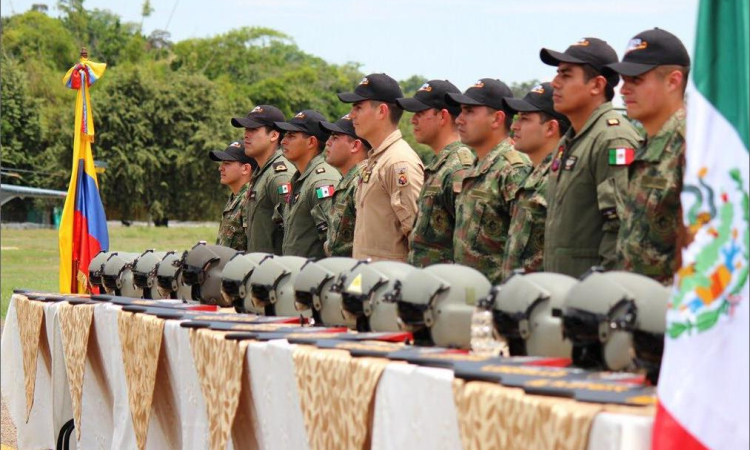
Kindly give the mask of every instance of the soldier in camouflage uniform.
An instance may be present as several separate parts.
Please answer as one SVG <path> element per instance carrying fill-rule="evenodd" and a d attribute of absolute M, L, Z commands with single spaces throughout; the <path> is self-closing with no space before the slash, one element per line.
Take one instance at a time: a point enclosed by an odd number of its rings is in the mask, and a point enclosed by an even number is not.
<path fill-rule="evenodd" d="M 616 267 L 616 240 L 620 222 L 615 192 L 625 186 L 627 174 L 616 155 L 631 152 L 639 143 L 639 135 L 630 123 L 614 110 L 611 103 L 619 77 L 615 74 L 603 74 L 606 65 L 617 61 L 617 54 L 606 42 L 595 38 L 586 38 L 570 46 L 563 53 L 546 49 L 541 50 L 540 57 L 545 64 L 559 67 L 552 82 L 554 107 L 571 121 L 571 127 L 561 140 L 552 161 L 547 188 L 548 213 L 545 225 L 544 270 L 579 277 L 595 266 L 603 266 L 607 271 Z"/>
<path fill-rule="evenodd" d="M 359 177 L 371 145 L 365 140 L 356 135 L 351 117 L 347 114 L 334 123 L 326 122 L 321 122 L 320 127 L 331 133 L 327 143 L 326 162 L 337 169 L 344 176 L 337 185 L 333 195 L 327 239 L 324 245 L 324 250 L 327 256 L 352 257 L 354 230 L 356 218 L 356 209 L 355 200 Z"/>
<path fill-rule="evenodd" d="M 631 40 L 622 61 L 607 67 L 623 76 L 624 83 L 621 89 L 629 116 L 641 122 L 647 133 L 646 141 L 634 152 L 633 159 L 627 163 L 628 184 L 624 192 L 618 192 L 622 219 L 617 242 L 618 263 L 621 268 L 648 276 L 667 285 L 672 285 L 674 273 L 678 270 L 679 252 L 677 240 L 680 233 L 682 216 L 680 198 L 685 161 L 685 124 L 684 95 L 690 64 L 688 52 L 677 37 L 665 30 L 653 29 L 639 34 Z"/>
<path fill-rule="evenodd" d="M 543 83 L 536 86 L 522 99 L 508 98 L 504 100 L 507 109 L 517 114 L 512 126 L 515 149 L 527 155 L 531 161 L 534 168 L 517 193 L 516 204 L 512 215 L 503 263 L 502 274 L 503 279 L 507 279 L 516 269 L 523 269 L 526 273 L 540 271 L 543 267 L 544 230 L 547 213 L 547 181 L 554 151 L 561 136 L 566 132 L 570 125 L 566 117 L 554 110 L 552 95 L 553 91 L 550 83 Z"/>
<path fill-rule="evenodd" d="M 455 196 L 454 187 L 460 184 L 465 173 L 474 164 L 475 158 L 469 149 L 460 142 L 455 120 L 461 111 L 457 104 L 447 105 L 445 98 L 446 93 L 461 93 L 450 81 L 438 80 L 430 80 L 419 88 L 414 97 L 397 99 L 397 103 L 405 110 L 415 113 L 411 121 L 417 142 L 428 145 L 435 151 L 436 157 L 425 169 L 425 180 L 419 197 L 417 201 L 418 213 L 414 227 L 409 235 L 409 252 L 407 262 L 418 267 L 425 267 L 432 264 L 453 262 L 453 236 L 455 224 Z"/>
<path fill-rule="evenodd" d="M 295 171 L 294 167 L 284 157 L 278 147 L 281 139 L 281 134 L 275 127 L 275 122 L 284 120 L 283 113 L 276 107 L 269 105 L 258 105 L 245 117 L 233 118 L 231 122 L 234 127 L 245 129 L 245 153 L 257 161 L 259 169 L 254 172 L 248 192 L 245 228 L 248 239 L 247 252 L 261 252 L 281 255 L 284 230 L 282 214 L 287 195 L 282 192 L 282 187 L 288 184 Z"/>
<path fill-rule="evenodd" d="M 244 215 L 247 198 L 247 191 L 252 174 L 257 168 L 257 162 L 252 158 L 245 155 L 243 145 L 239 142 L 233 142 L 223 151 L 209 151 L 209 157 L 213 160 L 221 163 L 219 169 L 221 176 L 221 184 L 227 185 L 232 192 L 227 203 L 224 208 L 217 238 L 216 244 L 232 248 L 236 250 L 245 251 L 247 244 L 247 239 L 244 226 L 245 220 Z"/>
<path fill-rule="evenodd" d="M 456 186 L 457 196 L 456 224 L 453 241 L 455 262 L 475 268 L 484 274 L 492 284 L 499 284 L 502 280 L 501 270 L 511 215 L 517 191 L 531 170 L 530 160 L 524 155 L 513 149 L 512 142 L 508 136 L 512 116 L 504 110 L 503 99 L 514 96 L 506 84 L 498 80 L 486 78 L 480 80 L 463 94 L 447 93 L 449 103 L 460 104 L 462 112 L 456 120 L 462 142 L 473 149 L 477 157 L 477 162 L 466 174 L 460 187 Z"/>
<path fill-rule="evenodd" d="M 281 143 L 284 154 L 296 167 L 297 171 L 288 184 L 280 189 L 289 193 L 283 215 L 285 227 L 281 254 L 316 259 L 325 258 L 323 243 L 326 241 L 330 218 L 331 198 L 341 176 L 334 168 L 325 162 L 325 156 L 322 151 L 328 138 L 328 132 L 320 127 L 320 123 L 326 119 L 318 111 L 304 109 L 287 122 L 276 122 L 276 127 L 286 133 Z"/>

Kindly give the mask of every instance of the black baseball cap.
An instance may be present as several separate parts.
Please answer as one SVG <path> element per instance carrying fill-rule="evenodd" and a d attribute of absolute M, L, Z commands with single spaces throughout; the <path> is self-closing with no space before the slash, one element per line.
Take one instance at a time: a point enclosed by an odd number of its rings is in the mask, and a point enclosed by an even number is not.
<path fill-rule="evenodd" d="M 449 104 L 446 100 L 446 94 L 451 93 L 461 93 L 459 89 L 449 81 L 445 80 L 429 80 L 420 87 L 412 98 L 399 98 L 396 101 L 401 108 L 407 111 L 414 112 L 418 112 L 433 108 L 438 110 L 447 109 L 454 117 L 461 113 L 460 106 L 453 104 Z"/>
<path fill-rule="evenodd" d="M 690 66 L 690 58 L 687 50 L 679 38 L 667 31 L 657 28 L 640 33 L 630 40 L 621 62 L 617 62 L 606 65 L 607 69 L 619 74 L 629 76 L 637 76 L 647 72 L 660 65 L 667 65 Z"/>
<path fill-rule="evenodd" d="M 243 164 L 250 164 L 254 169 L 258 167 L 256 160 L 252 157 L 246 155 L 244 151 L 244 145 L 239 141 L 235 141 L 228 145 L 224 151 L 213 151 L 209 152 L 209 157 L 214 161 L 237 161 Z"/>
<path fill-rule="evenodd" d="M 566 116 L 555 111 L 552 98 L 553 90 L 551 83 L 545 82 L 535 86 L 525 95 L 523 99 L 509 98 L 505 98 L 504 101 L 507 109 L 514 112 L 543 112 L 552 116 L 559 121 L 569 122 Z"/>
<path fill-rule="evenodd" d="M 327 119 L 319 112 L 314 110 L 304 110 L 299 112 L 288 121 L 277 121 L 274 125 L 277 129 L 282 131 L 301 132 L 316 137 L 320 141 L 325 141 L 328 137 L 328 132 L 320 127 L 320 123 Z"/>
<path fill-rule="evenodd" d="M 606 78 L 608 83 L 613 87 L 617 85 L 620 77 L 610 71 L 605 72 L 605 67 L 618 61 L 618 56 L 614 49 L 604 41 L 597 38 L 588 37 L 582 39 L 568 47 L 564 52 L 560 52 L 544 48 L 540 52 L 540 59 L 546 64 L 552 66 L 559 66 L 560 63 L 568 63 L 591 66 Z"/>
<path fill-rule="evenodd" d="M 384 73 L 378 73 L 368 75 L 361 80 L 352 93 L 338 93 L 338 98 L 345 103 L 353 103 L 365 100 L 371 100 L 380 101 L 388 103 L 396 103 L 397 99 L 403 97 L 402 91 L 397 81 Z"/>
<path fill-rule="evenodd" d="M 360 139 L 367 149 L 371 145 L 364 139 L 358 136 L 353 125 L 353 121 L 348 113 L 334 123 L 323 121 L 321 121 L 319 125 L 325 132 L 344 134 L 350 136 L 355 139 Z"/>
<path fill-rule="evenodd" d="M 279 108 L 269 105 L 258 105 L 249 112 L 246 117 L 236 117 L 231 119 L 231 124 L 237 128 L 247 128 L 252 129 L 265 126 L 274 127 L 274 123 L 278 121 L 284 121 L 284 115 Z"/>
<path fill-rule="evenodd" d="M 479 80 L 462 94 L 460 93 L 446 93 L 446 103 L 459 106 L 462 105 L 485 106 L 498 110 L 504 110 L 504 98 L 513 98 L 513 93 L 505 83 L 497 79 L 485 78 Z"/>

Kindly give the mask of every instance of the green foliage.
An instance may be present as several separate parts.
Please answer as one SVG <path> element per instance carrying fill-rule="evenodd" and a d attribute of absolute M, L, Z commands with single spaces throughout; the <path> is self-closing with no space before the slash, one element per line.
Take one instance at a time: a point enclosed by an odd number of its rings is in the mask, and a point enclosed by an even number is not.
<path fill-rule="evenodd" d="M 59 70 L 66 71 L 74 60 L 77 50 L 73 36 L 60 20 L 51 18 L 42 13 L 34 11 L 30 11 L 23 14 L 12 16 L 4 21 L 1 41 L 4 54 L 19 61 L 28 61 L 33 60 L 41 62 Z"/>
<path fill-rule="evenodd" d="M 3 111 L 0 123 L 0 128 L 3 138 L 0 147 L 0 153 L 2 157 L 2 166 L 7 167 L 27 170 L 32 169 L 40 151 L 41 125 L 38 108 L 39 102 L 29 95 L 27 80 L 23 71 L 16 62 L 4 56 L 0 56 L 0 69 L 3 75 L 3 81 L 0 85 L 3 105 Z"/>

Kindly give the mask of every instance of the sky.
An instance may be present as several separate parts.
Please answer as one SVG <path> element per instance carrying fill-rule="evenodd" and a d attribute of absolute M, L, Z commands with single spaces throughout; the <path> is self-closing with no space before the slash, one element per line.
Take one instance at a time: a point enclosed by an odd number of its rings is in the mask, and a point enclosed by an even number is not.
<path fill-rule="evenodd" d="M 678 35 L 693 56 L 698 0 L 378 0 L 374 1 L 330 0 L 150 0 L 154 11 L 144 22 L 145 35 L 156 29 L 168 29 L 172 41 L 213 36 L 244 26 L 261 26 L 276 29 L 289 35 L 302 50 L 336 64 L 358 62 L 363 73 L 384 72 L 401 81 L 415 74 L 429 78 L 447 79 L 463 90 L 482 77 L 498 78 L 509 84 L 534 79 L 550 81 L 556 70 L 539 61 L 539 50 L 543 47 L 561 51 L 584 37 L 597 37 L 608 42 L 621 56 L 629 40 L 637 33 L 657 26 Z M 108 9 L 127 22 L 140 22 L 142 0 L 84 0 L 86 9 Z M 58 16 L 57 0 L 1 0 L 0 12 L 3 16 L 25 12 L 35 3 L 46 3 L 52 16 Z"/>

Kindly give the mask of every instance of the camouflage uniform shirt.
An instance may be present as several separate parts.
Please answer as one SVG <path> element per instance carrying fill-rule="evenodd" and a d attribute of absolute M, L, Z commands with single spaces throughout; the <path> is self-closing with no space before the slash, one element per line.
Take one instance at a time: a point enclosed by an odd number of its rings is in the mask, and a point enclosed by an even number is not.
<path fill-rule="evenodd" d="M 660 282 L 671 285 L 676 268 L 677 235 L 680 228 L 681 212 L 680 198 L 685 160 L 685 111 L 681 109 L 672 116 L 655 136 L 645 142 L 635 153 L 634 159 L 628 166 L 628 183 L 626 191 L 617 195 L 622 204 L 622 219 L 617 242 L 618 261 L 621 268 L 648 276 Z"/>
<path fill-rule="evenodd" d="M 524 182 L 522 188 L 518 191 L 509 229 L 508 241 L 506 245 L 502 274 L 503 280 L 507 279 L 514 269 L 523 268 L 527 273 L 541 271 L 543 267 L 544 237 L 545 222 L 547 214 L 547 182 L 553 155 L 549 154 L 532 172 Z"/>
<path fill-rule="evenodd" d="M 281 150 L 277 150 L 262 167 L 255 171 L 248 194 L 246 222 L 248 241 L 247 252 L 261 252 L 281 255 L 283 236 L 283 207 L 289 194 L 282 193 L 280 188 L 287 184 L 296 170 L 282 154 Z"/>
<path fill-rule="evenodd" d="M 322 246 L 326 239 L 329 226 L 331 201 L 335 188 L 341 177 L 338 171 L 325 162 L 325 153 L 320 153 L 310 160 L 303 173 L 296 172 L 291 180 L 291 194 L 288 198 L 284 211 L 284 235 L 282 249 L 282 254 L 287 255 L 318 259 L 326 257 Z"/>
<path fill-rule="evenodd" d="M 453 262 L 453 234 L 455 226 L 455 202 L 456 194 L 453 187 L 459 188 L 463 177 L 476 159 L 471 151 L 460 142 L 456 141 L 448 145 L 441 151 L 430 165 L 425 168 L 425 180 L 418 201 L 418 213 L 416 221 L 409 238 L 409 246 L 408 263 L 420 267 L 425 267 L 432 264 Z"/>
<path fill-rule="evenodd" d="M 239 251 L 245 251 L 247 247 L 247 237 L 245 227 L 245 219 L 244 215 L 247 201 L 247 193 L 249 185 L 247 182 L 241 188 L 237 194 L 231 194 L 227 203 L 223 211 L 222 218 L 216 242 L 217 245 L 229 247 Z"/>
<path fill-rule="evenodd" d="M 513 149 L 510 139 L 506 139 L 496 146 L 483 160 L 477 161 L 476 165 L 468 171 L 462 183 L 461 190 L 456 199 L 456 228 L 453 241 L 455 262 L 477 269 L 485 275 L 492 284 L 499 284 L 502 280 L 501 270 L 508 233 L 512 210 L 517 192 L 532 169 L 529 159 L 523 154 Z"/>
<path fill-rule="evenodd" d="M 330 220 L 327 237 L 326 248 L 327 256 L 352 257 L 354 228 L 356 219 L 356 209 L 355 200 L 358 178 L 365 164 L 364 160 L 349 170 L 345 176 L 340 180 L 333 195 L 330 213 Z"/>

